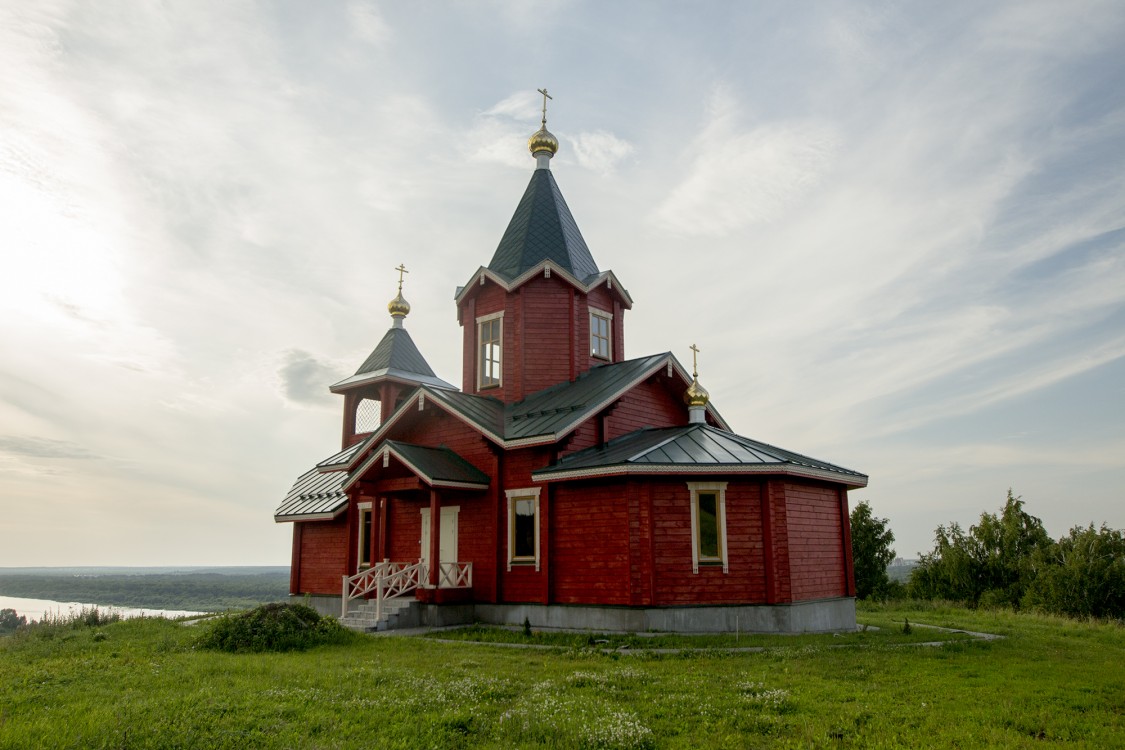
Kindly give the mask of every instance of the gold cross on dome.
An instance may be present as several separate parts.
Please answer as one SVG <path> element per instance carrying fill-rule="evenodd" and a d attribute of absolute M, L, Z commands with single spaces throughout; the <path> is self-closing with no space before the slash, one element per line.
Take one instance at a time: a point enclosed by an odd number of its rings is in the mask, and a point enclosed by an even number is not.
<path fill-rule="evenodd" d="M 409 273 L 405 267 L 405 265 L 400 263 L 400 266 L 394 269 L 399 272 L 400 277 L 398 283 L 398 291 L 401 292 L 403 283 L 403 274 Z"/>
<path fill-rule="evenodd" d="M 549 95 L 546 88 L 538 89 L 536 90 L 543 95 L 542 118 L 542 124 L 545 128 L 546 120 L 546 112 L 547 100 L 549 99 L 553 100 L 553 97 Z"/>
<path fill-rule="evenodd" d="M 694 343 L 689 347 L 693 352 L 693 378 L 697 378 L 698 375 L 697 370 L 697 354 L 701 351 Z"/>

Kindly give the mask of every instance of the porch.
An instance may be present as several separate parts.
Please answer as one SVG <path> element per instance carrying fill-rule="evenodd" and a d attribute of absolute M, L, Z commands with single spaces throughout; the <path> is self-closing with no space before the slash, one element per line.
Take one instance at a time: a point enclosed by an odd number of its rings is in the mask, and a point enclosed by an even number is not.
<path fill-rule="evenodd" d="M 428 604 L 463 604 L 472 602 L 472 562 L 441 562 L 432 568 L 426 558 L 417 561 L 403 562 L 383 561 L 352 576 L 343 576 L 340 612 L 340 623 L 352 628 L 365 631 L 391 629 L 415 624 L 409 621 L 399 624 L 398 620 L 409 620 L 402 615 L 416 601 Z M 415 594 L 407 599 L 406 594 Z"/>

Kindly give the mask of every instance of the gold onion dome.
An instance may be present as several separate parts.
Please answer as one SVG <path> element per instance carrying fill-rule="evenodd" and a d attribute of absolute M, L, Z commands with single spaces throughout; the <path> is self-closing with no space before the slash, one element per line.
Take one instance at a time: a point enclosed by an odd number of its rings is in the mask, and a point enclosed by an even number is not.
<path fill-rule="evenodd" d="M 542 127 L 528 139 L 528 148 L 533 156 L 540 152 L 549 152 L 552 156 L 556 154 L 559 148 L 559 143 L 556 137 L 546 129 L 545 122 Z"/>
<path fill-rule="evenodd" d="M 699 383 L 697 377 L 694 377 L 685 394 L 684 398 L 686 403 L 690 406 L 706 406 L 709 401 L 709 393 Z"/>
<path fill-rule="evenodd" d="M 388 304 L 388 310 L 392 317 L 404 317 L 410 312 L 411 306 L 403 297 L 400 290 L 396 297 Z"/>

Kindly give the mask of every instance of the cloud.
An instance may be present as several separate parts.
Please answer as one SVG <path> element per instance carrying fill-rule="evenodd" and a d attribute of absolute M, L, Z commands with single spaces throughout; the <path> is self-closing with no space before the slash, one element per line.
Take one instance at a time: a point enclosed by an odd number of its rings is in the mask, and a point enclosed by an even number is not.
<path fill-rule="evenodd" d="M 100 457 L 84 447 L 70 441 L 26 436 L 0 436 L 0 452 L 32 458 L 63 459 L 92 459 Z"/>
<path fill-rule="evenodd" d="M 348 4 L 347 13 L 353 35 L 360 40 L 372 45 L 378 45 L 388 40 L 391 35 L 390 28 L 380 14 L 378 10 L 372 3 L 353 1 Z"/>
<path fill-rule="evenodd" d="M 681 235 L 722 237 L 749 226 L 774 221 L 824 178 L 837 150 L 839 138 L 831 125 L 813 120 L 772 123 L 748 129 L 741 125 L 729 90 L 720 86 L 712 95 L 706 122 L 691 148 L 694 155 L 684 177 L 655 210 L 655 219 L 661 227 Z"/>
<path fill-rule="evenodd" d="M 605 131 L 580 132 L 572 137 L 571 141 L 579 166 L 605 174 L 612 172 L 618 163 L 633 153 L 634 147 L 629 143 Z"/>
<path fill-rule="evenodd" d="M 291 350 L 285 354 L 285 362 L 278 371 L 283 394 L 292 402 L 305 405 L 321 406 L 334 405 L 338 399 L 328 391 L 327 385 L 340 379 L 338 369 L 328 364 L 322 363 L 306 352 L 299 350 Z"/>

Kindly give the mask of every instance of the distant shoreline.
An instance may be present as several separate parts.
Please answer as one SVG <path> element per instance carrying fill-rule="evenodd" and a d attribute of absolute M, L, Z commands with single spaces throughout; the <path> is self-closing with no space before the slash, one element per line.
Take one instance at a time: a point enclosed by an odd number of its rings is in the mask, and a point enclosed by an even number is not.
<path fill-rule="evenodd" d="M 49 567 L 0 568 L 0 596 L 17 597 L 65 602 L 96 602 L 112 607 L 203 612 L 217 612 L 232 609 L 247 609 L 269 602 L 288 599 L 290 566 L 177 566 L 157 567 L 61 566 Z"/>

